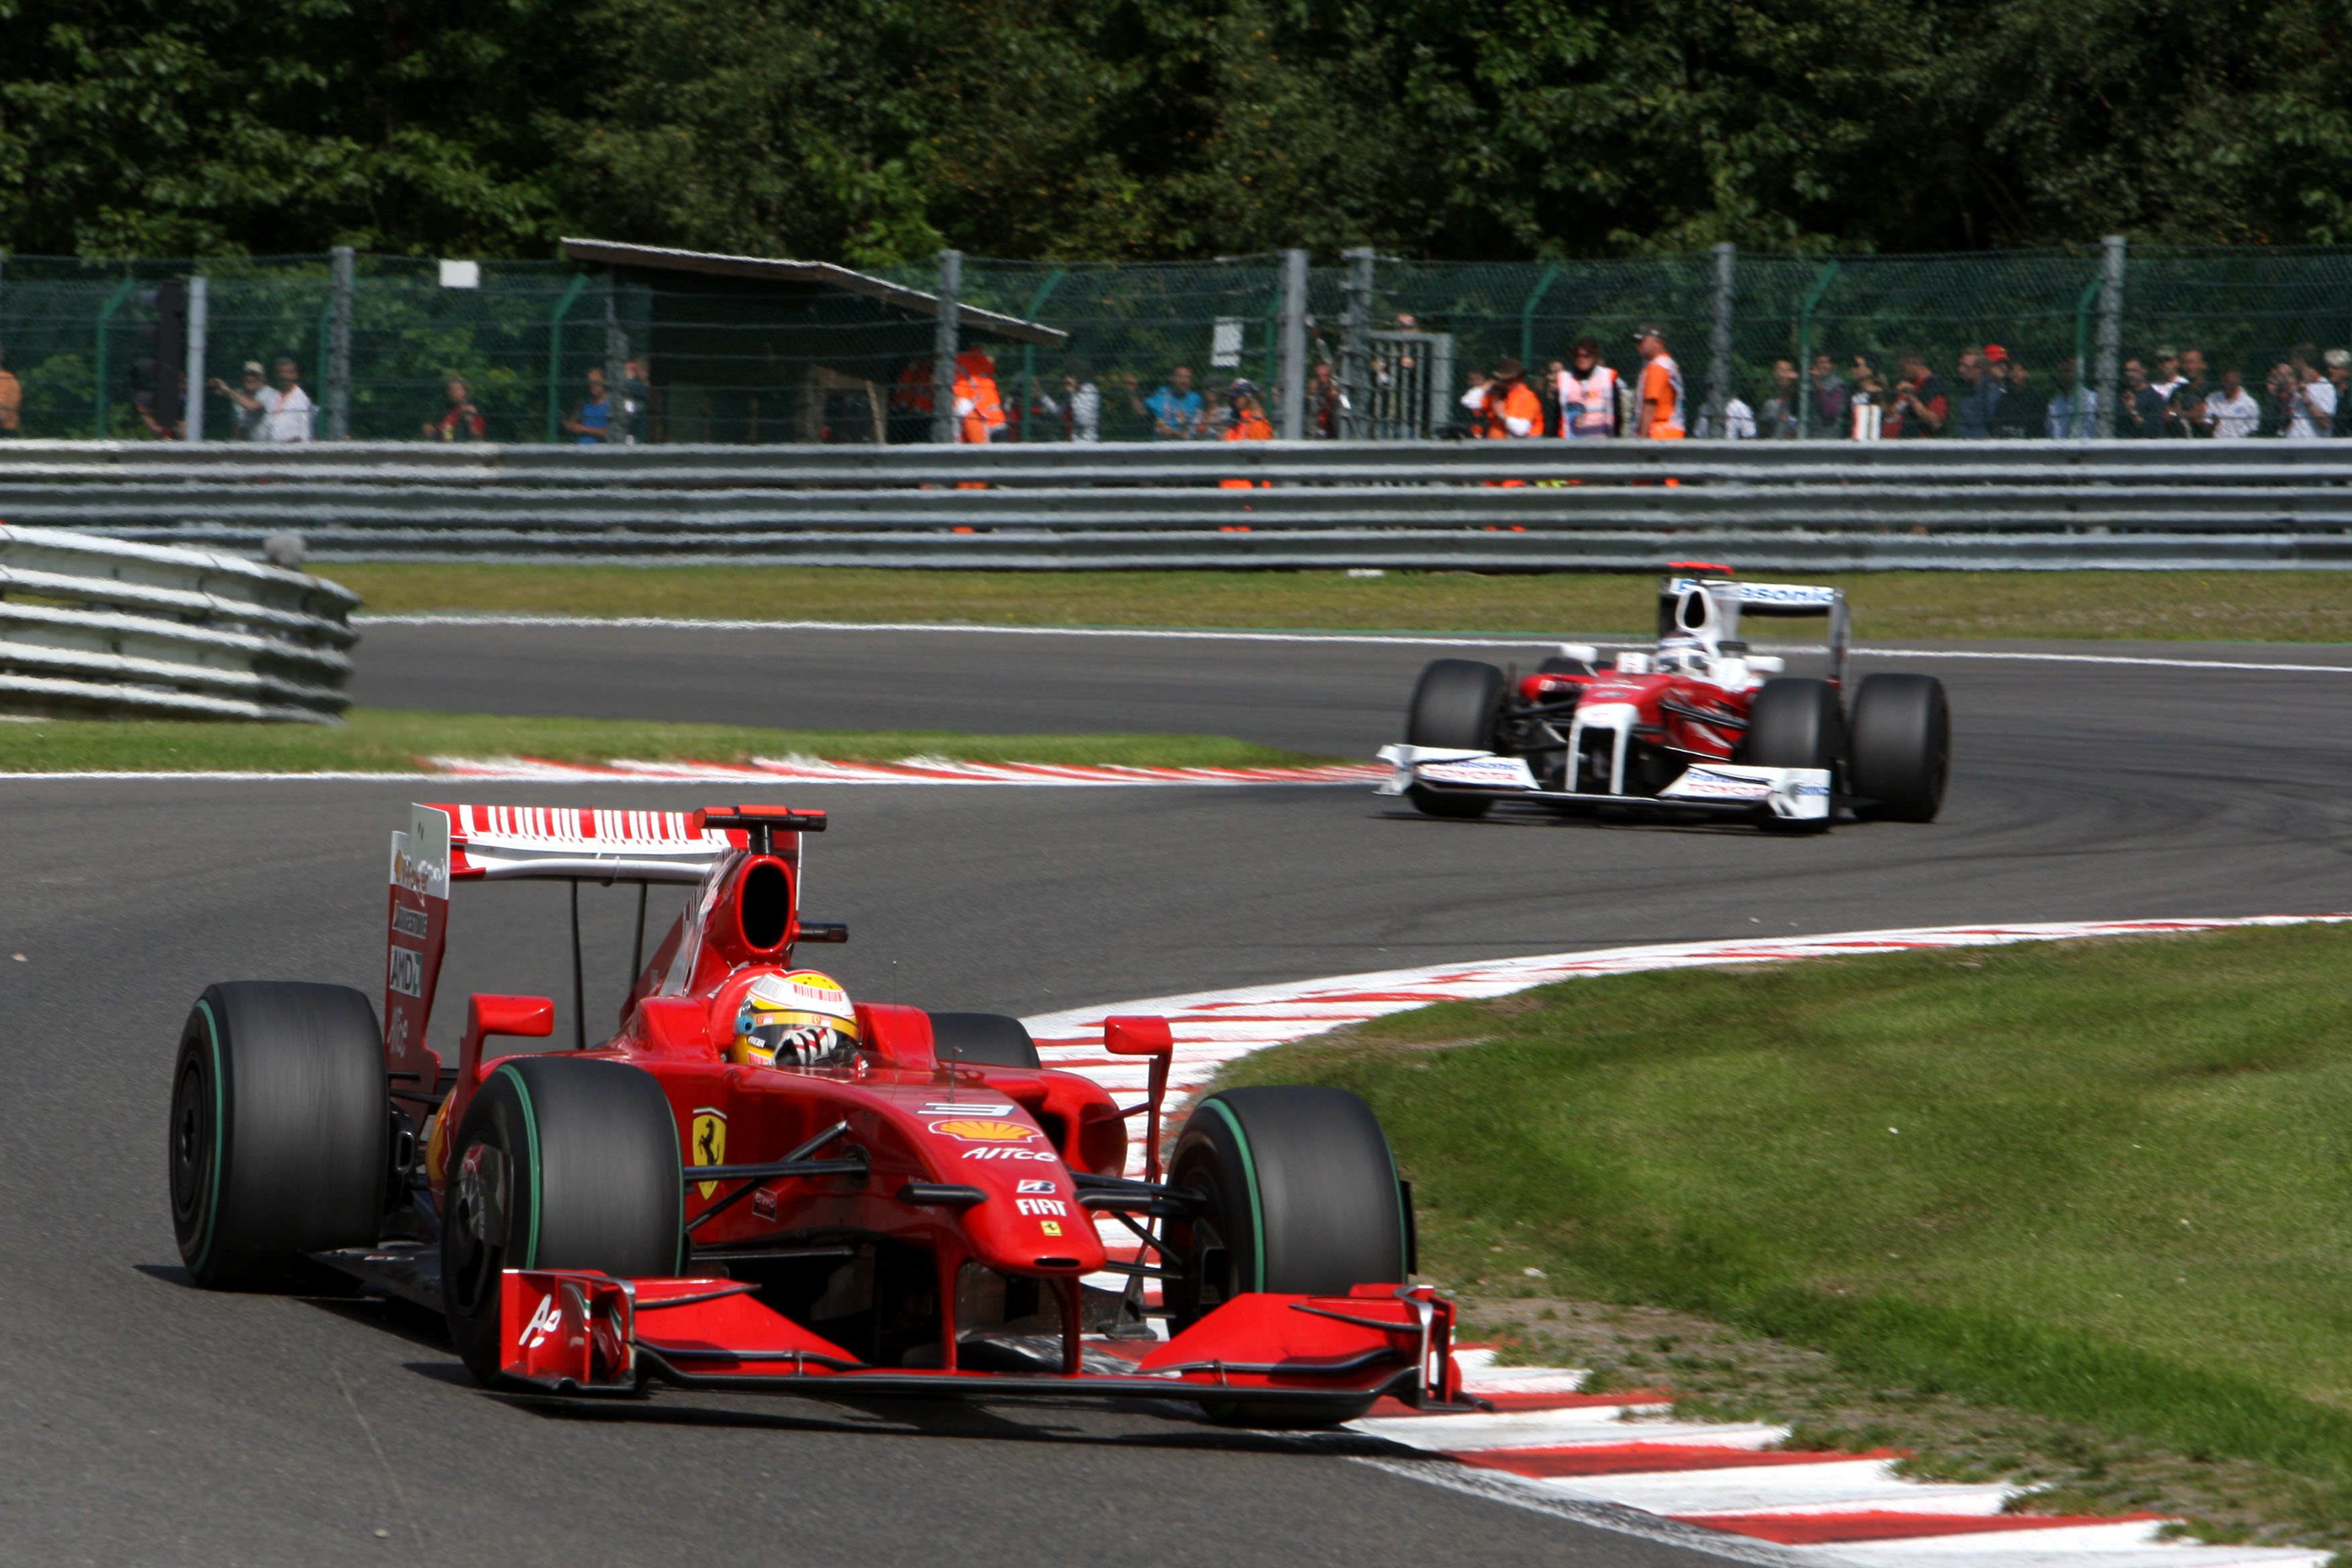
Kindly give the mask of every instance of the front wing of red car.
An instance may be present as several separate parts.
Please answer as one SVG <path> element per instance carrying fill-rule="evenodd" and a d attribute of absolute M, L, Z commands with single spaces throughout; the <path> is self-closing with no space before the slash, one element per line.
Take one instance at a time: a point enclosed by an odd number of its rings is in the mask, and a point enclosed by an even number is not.
<path fill-rule="evenodd" d="M 586 1270 L 507 1270 L 501 1320 L 509 1326 L 502 1370 L 509 1379 L 557 1394 L 637 1393 L 653 1381 L 696 1388 L 761 1389 L 806 1394 L 878 1394 L 995 1398 L 1072 1396 L 1172 1398 L 1244 1407 L 1255 1404 L 1357 1405 L 1383 1394 L 1422 1409 L 1454 1405 L 1460 1399 L 1460 1377 L 1452 1355 L 1454 1307 L 1427 1285 L 1360 1285 L 1345 1297 L 1258 1293 L 1237 1296 L 1165 1342 L 1065 1339 L 1059 1370 L 1001 1372 L 874 1366 L 758 1301 L 751 1285 L 720 1279 L 619 1279 Z"/>

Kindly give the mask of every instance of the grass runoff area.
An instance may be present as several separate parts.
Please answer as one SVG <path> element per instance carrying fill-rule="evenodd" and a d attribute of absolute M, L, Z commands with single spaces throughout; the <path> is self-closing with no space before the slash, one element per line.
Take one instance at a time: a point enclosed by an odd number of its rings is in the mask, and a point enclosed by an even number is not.
<path fill-rule="evenodd" d="M 319 563 L 318 571 L 363 595 L 369 613 L 457 611 L 614 616 L 950 622 L 977 624 L 1639 635 L 1654 626 L 1655 574 L 1496 574 L 1402 572 L 1357 578 L 1338 571 L 995 572 L 747 566 Z M 1884 642 L 1900 638 L 2121 638 L 2352 643 L 2352 580 L 2332 572 L 2139 572 L 1797 574 L 1755 574 L 1843 586 L 1854 607 L 1857 636 Z"/>
<path fill-rule="evenodd" d="M 1910 1447 L 1928 1476 L 2033 1479 L 2056 1488 L 2032 1508 L 2184 1510 L 2216 1538 L 2268 1537 L 2352 1544 L 2352 929 L 2302 926 L 1580 979 L 1490 1002 L 1435 1005 L 1248 1058 L 1227 1081 L 1330 1083 L 1361 1092 L 1381 1115 L 1419 1198 L 1424 1268 L 1464 1299 L 1469 1321 L 1543 1356 L 1586 1355 L 1619 1386 L 1675 1387 L 1701 1412 L 1797 1421 L 1807 1447 Z"/>
<path fill-rule="evenodd" d="M 0 723 L 0 773 L 87 771 L 425 772 L 434 756 L 484 758 L 524 756 L 565 763 L 600 763 L 614 760 L 740 763 L 758 757 L 815 756 L 835 761 L 886 762 L 921 757 L 978 762 L 1149 766 L 1267 767 L 1326 761 L 1216 736 L 1098 734 L 1018 736 L 774 730 L 704 724 L 444 713 L 354 708 L 342 726 L 65 720 Z"/>

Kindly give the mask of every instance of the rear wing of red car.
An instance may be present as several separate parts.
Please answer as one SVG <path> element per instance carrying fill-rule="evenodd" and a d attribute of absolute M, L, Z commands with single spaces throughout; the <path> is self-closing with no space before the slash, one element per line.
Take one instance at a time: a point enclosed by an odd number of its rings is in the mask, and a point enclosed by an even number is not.
<path fill-rule="evenodd" d="M 644 969 L 646 888 L 655 883 L 697 885 L 730 856 L 743 852 L 772 856 L 783 863 L 796 939 L 837 942 L 847 934 L 837 927 L 801 926 L 797 921 L 802 835 L 824 829 L 824 813 L 750 805 L 686 812 L 566 807 L 416 804 L 406 829 L 392 833 L 383 1021 L 385 1059 L 396 1097 L 429 1100 L 436 1095 L 441 1063 L 425 1041 L 446 944 L 449 897 L 455 884 L 476 881 L 553 880 L 571 883 L 575 1026 L 584 1033 L 577 888 L 580 882 L 638 885 L 637 950 L 632 974 Z"/>
<path fill-rule="evenodd" d="M 1828 622 L 1829 681 L 1842 690 L 1845 684 L 1851 637 L 1850 612 L 1843 590 L 1835 587 L 1740 581 L 1729 576 L 1676 574 L 1665 576 L 1660 584 L 1657 635 L 1662 638 L 1676 636 L 1696 637 L 1715 644 L 1739 637 L 1741 621 L 1748 616 L 1781 618 L 1821 617 Z"/>

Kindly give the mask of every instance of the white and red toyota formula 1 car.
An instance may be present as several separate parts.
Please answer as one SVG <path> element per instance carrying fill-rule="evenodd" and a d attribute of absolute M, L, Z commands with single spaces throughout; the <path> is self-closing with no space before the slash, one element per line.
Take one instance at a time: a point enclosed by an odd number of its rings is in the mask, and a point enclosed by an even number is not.
<path fill-rule="evenodd" d="M 1692 567 L 1713 575 L 1670 575 L 1660 584 L 1658 640 L 1654 649 L 1622 651 L 1605 665 L 1591 646 L 1568 645 L 1516 681 L 1486 662 L 1443 658 L 1426 666 L 1409 705 L 1405 742 L 1379 752 L 1395 770 L 1378 793 L 1402 796 L 1433 816 L 1479 817 L 1499 801 L 1570 810 L 1631 805 L 1659 812 L 1724 816 L 1798 830 L 1826 830 L 1843 805 L 1861 816 L 1926 823 L 1938 814 L 1949 767 L 1949 714 L 1941 682 L 1923 674 L 1874 673 L 1848 693 L 1849 615 L 1838 588 L 1735 581 L 1726 567 Z M 1789 677 L 1783 658 L 1755 653 L 1739 634 L 1743 617 L 1826 617 L 1829 658 L 1826 679 Z"/>
<path fill-rule="evenodd" d="M 463 1361 L 482 1382 L 562 1394 L 638 1394 L 656 1384 L 845 1396 L 1138 1397 L 1197 1401 L 1215 1418 L 1309 1426 L 1353 1418 L 1386 1394 L 1426 1409 L 1458 1401 L 1450 1302 L 1415 1283 L 1411 1196 L 1370 1108 L 1346 1091 L 1314 1086 L 1240 1088 L 1202 1100 L 1162 1159 L 1160 1128 L 1172 1043 L 1164 1018 L 1108 1018 L 1100 1059 L 1142 1058 L 1150 1090 L 1129 1106 L 1079 1072 L 1046 1068 L 1017 1019 L 852 1001 L 836 981 L 794 964 L 795 948 L 847 936 L 799 912 L 803 844 L 825 815 L 759 805 L 677 813 L 427 804 L 393 838 L 383 1025 L 368 996 L 342 985 L 246 981 L 208 987 L 180 1037 L 171 1114 L 171 1194 L 180 1252 L 198 1284 L 240 1289 L 374 1289 L 440 1311 Z M 551 1034 L 555 1005 L 542 996 L 471 995 L 462 1040 L 447 1057 L 426 1045 L 455 888 L 516 879 L 572 883 L 573 1016 L 581 1005 L 578 885 L 639 884 L 638 950 L 616 1029 L 599 1040 L 579 1025 L 571 1049 L 510 1053 L 501 1038 Z M 643 886 L 687 884 L 691 900 L 647 960 Z"/>

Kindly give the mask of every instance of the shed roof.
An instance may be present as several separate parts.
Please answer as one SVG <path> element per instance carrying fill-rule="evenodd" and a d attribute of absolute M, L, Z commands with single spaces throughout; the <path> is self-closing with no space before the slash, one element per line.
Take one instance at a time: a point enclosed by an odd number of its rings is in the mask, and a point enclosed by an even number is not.
<path fill-rule="evenodd" d="M 717 254 L 567 237 L 560 243 L 566 258 L 591 264 L 770 282 L 780 285 L 831 289 L 866 297 L 919 316 L 938 317 L 940 297 L 829 263 Z M 1046 326 L 959 302 L 958 321 L 962 330 L 1052 349 L 1064 347 L 1068 334 Z"/>

